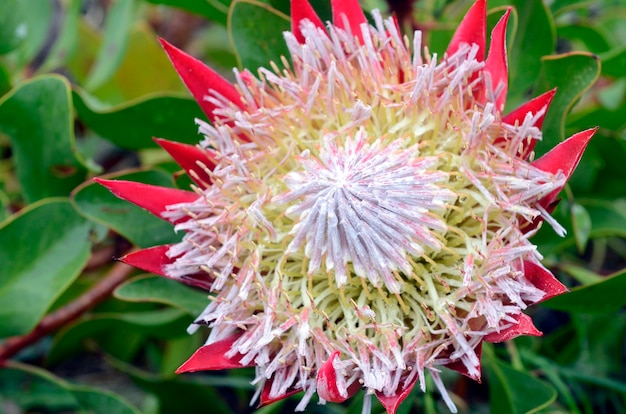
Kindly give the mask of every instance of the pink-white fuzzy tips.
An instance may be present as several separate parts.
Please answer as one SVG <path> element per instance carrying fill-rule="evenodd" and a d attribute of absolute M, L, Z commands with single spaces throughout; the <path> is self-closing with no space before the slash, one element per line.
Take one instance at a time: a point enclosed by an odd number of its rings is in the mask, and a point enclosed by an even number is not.
<path fill-rule="evenodd" d="M 224 339 L 208 345 L 203 346 L 196 351 L 187 361 L 176 370 L 177 374 L 189 372 L 193 372 L 211 370 L 219 370 L 245 367 L 240 362 L 242 355 L 238 354 L 232 357 L 227 357 L 226 354 L 230 351 L 233 344 L 241 335 L 235 334 Z"/>
<path fill-rule="evenodd" d="M 485 341 L 493 343 L 505 342 L 520 336 L 526 335 L 527 336 L 543 336 L 542 332 L 537 329 L 534 325 L 531 318 L 527 315 L 523 313 L 516 314 L 512 317 L 517 320 L 517 323 L 499 332 L 490 333 L 484 337 Z"/>
<path fill-rule="evenodd" d="M 318 28 L 324 29 L 323 23 L 310 4 L 307 0 L 291 0 L 291 31 L 300 43 L 304 43 L 305 39 L 300 29 L 300 25 L 303 20 L 309 20 Z"/>
<path fill-rule="evenodd" d="M 339 403 L 344 401 L 351 397 L 358 389 L 358 387 L 350 387 L 346 395 L 342 395 L 337 385 L 337 373 L 334 367 L 333 363 L 340 353 L 339 351 L 334 351 L 327 361 L 321 365 L 318 371 L 316 385 L 318 395 L 323 399 L 330 402 L 335 402 Z"/>
<path fill-rule="evenodd" d="M 212 182 L 207 170 L 212 170 L 216 165 L 216 161 L 213 154 L 208 150 L 203 149 L 199 147 L 163 139 L 155 138 L 155 142 L 170 154 L 170 155 L 187 173 L 192 180 L 198 185 L 203 188 L 207 188 Z"/>
<path fill-rule="evenodd" d="M 388 414 L 395 414 L 398 408 L 402 402 L 406 399 L 413 389 L 418 377 L 416 375 L 409 383 L 403 384 L 396 394 L 391 396 L 387 396 L 382 392 L 376 392 L 376 396 L 383 406 Z"/>
<path fill-rule="evenodd" d="M 93 178 L 97 183 L 105 187 L 116 196 L 122 199 L 130 202 L 150 212 L 156 216 L 170 222 L 175 223 L 186 220 L 184 219 L 173 221 L 163 215 L 168 205 L 191 202 L 195 201 L 198 197 L 197 193 L 178 189 L 157 186 L 122 180 L 109 180 L 98 178 Z"/>
<path fill-rule="evenodd" d="M 234 104 L 243 109 L 244 107 L 239 93 L 234 86 L 210 68 L 200 61 L 172 45 L 163 39 L 159 39 L 160 42 L 180 77 L 209 120 L 213 121 L 215 117 L 214 111 L 217 105 L 206 99 L 210 90 L 215 91 Z"/>
<path fill-rule="evenodd" d="M 537 288 L 546 293 L 541 300 L 543 301 L 564 293 L 568 291 L 568 288 L 558 281 L 551 272 L 539 264 L 525 260 L 524 265 L 524 273 L 526 278 Z"/>
<path fill-rule="evenodd" d="M 333 16 L 333 24 L 339 28 L 351 32 L 353 36 L 357 36 L 361 42 L 363 41 L 360 25 L 367 22 L 366 17 L 358 1 L 359 0 L 331 0 L 331 5 Z"/>
<path fill-rule="evenodd" d="M 597 128 L 593 128 L 575 134 L 559 144 L 543 156 L 532 163 L 533 166 L 541 170 L 552 173 L 556 173 L 560 171 L 569 179 L 573 173 L 579 162 L 587 145 L 597 130 Z M 541 200 L 541 205 L 545 208 L 552 204 L 563 187 L 562 185 Z"/>
<path fill-rule="evenodd" d="M 496 109 L 501 112 L 505 105 L 508 86 L 508 70 L 506 40 L 506 29 L 511 10 L 509 7 L 506 12 L 496 25 L 492 31 L 489 54 L 485 62 L 485 66 L 483 70 L 485 94 L 495 93 L 495 99 Z"/>
<path fill-rule="evenodd" d="M 470 45 L 474 44 L 478 45 L 479 49 L 477 55 L 477 61 L 483 61 L 485 52 L 486 42 L 486 0 L 477 0 L 467 13 L 457 29 L 447 49 L 447 55 L 450 56 L 457 52 L 459 48 L 462 44 L 466 44 Z"/>

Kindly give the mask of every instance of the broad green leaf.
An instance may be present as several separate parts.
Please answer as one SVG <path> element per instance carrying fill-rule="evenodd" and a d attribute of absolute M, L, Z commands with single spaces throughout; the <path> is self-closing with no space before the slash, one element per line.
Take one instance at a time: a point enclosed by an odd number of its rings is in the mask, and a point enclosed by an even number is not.
<path fill-rule="evenodd" d="M 116 0 L 112 5 L 106 17 L 104 31 L 104 39 L 93 67 L 85 83 L 86 89 L 93 90 L 100 86 L 112 76 L 118 68 L 123 59 L 126 52 L 131 25 L 133 21 L 135 8 L 135 0 Z"/>
<path fill-rule="evenodd" d="M 547 113 L 543 128 L 543 140 L 537 143 L 537 154 L 543 154 L 565 139 L 564 128 L 565 120 L 571 109 L 578 100 L 593 84 L 598 78 L 600 71 L 600 62 L 596 56 L 585 52 L 578 52 L 544 57 L 542 61 L 543 66 L 541 90 L 547 90 L 557 87 L 557 92 Z"/>
<path fill-rule="evenodd" d="M 1 96 L 10 91 L 11 87 L 11 77 L 6 67 L 0 61 L 0 96 Z"/>
<path fill-rule="evenodd" d="M 623 198 L 613 201 L 604 201 L 598 200 L 594 202 L 586 202 L 585 206 L 590 216 L 592 224 L 591 237 L 626 237 L 626 202 Z"/>
<path fill-rule="evenodd" d="M 92 225 L 77 213 L 68 199 L 50 199 L 33 204 L 0 224 L 0 261 L 2 268 L 0 275 L 0 338 L 24 334 L 33 329 L 59 295 L 69 286 L 80 273 L 86 263 L 90 253 L 90 244 L 89 235 Z"/>
<path fill-rule="evenodd" d="M 63 66 L 66 61 L 71 58 L 76 50 L 78 43 L 78 28 L 80 16 L 80 9 L 82 4 L 82 0 L 69 0 L 69 4 L 66 5 L 64 9 L 63 23 L 61 26 L 61 32 L 55 42 L 46 60 L 39 69 L 39 72 L 46 72 Z"/>
<path fill-rule="evenodd" d="M 599 55 L 602 62 L 602 76 L 608 76 L 618 78 L 626 76 L 626 47 L 622 46 Z"/>
<path fill-rule="evenodd" d="M 555 297 L 542 303 L 542 305 L 552 309 L 560 310 L 575 313 L 609 313 L 614 312 L 626 305 L 626 295 L 623 294 L 626 290 L 626 271 L 622 271 L 607 277 L 603 280 L 592 284 L 575 288 L 569 293 Z"/>
<path fill-rule="evenodd" d="M 588 7 L 594 4 L 594 0 L 556 0 L 550 3 L 550 7 L 554 15 L 580 8 Z"/>
<path fill-rule="evenodd" d="M 0 130 L 10 137 L 15 160 L 18 177 L 27 202 L 32 202 L 49 196 L 66 196 L 73 188 L 84 180 L 87 172 L 79 159 L 75 149 L 73 126 L 73 113 L 69 85 L 66 79 L 56 75 L 47 75 L 23 82 L 0 100 Z"/>
<path fill-rule="evenodd" d="M 180 241 L 181 237 L 175 233 L 172 225 L 142 209 L 124 200 L 119 199 L 102 186 L 95 183 L 91 182 L 79 186 L 73 194 L 73 200 L 79 212 L 94 221 L 106 225 L 125 237 L 139 247 L 148 247 L 156 245 L 172 243 Z M 172 186 L 171 177 L 160 171 L 152 170 L 129 173 L 121 175 L 110 176 L 106 178 L 134 181 L 161 186 Z"/>
<path fill-rule="evenodd" d="M 604 279 L 604 277 L 592 271 L 585 268 L 574 265 L 568 264 L 561 264 L 561 270 L 573 277 L 577 281 L 582 284 L 589 284 L 594 283 L 600 281 Z"/>
<path fill-rule="evenodd" d="M 124 360 L 131 360 L 145 343 L 147 338 L 171 339 L 187 335 L 186 328 L 193 319 L 181 310 L 172 308 L 165 309 L 152 309 L 140 312 L 112 313 L 99 313 L 85 317 L 77 322 L 66 327 L 55 336 L 53 344 L 47 355 L 47 362 L 52 365 L 68 358 L 73 354 L 83 349 L 83 342 L 87 339 L 93 339 L 98 347 L 117 358 Z"/>
<path fill-rule="evenodd" d="M 517 13 L 517 31 L 514 36 L 513 44 L 508 45 L 509 67 L 508 104 L 515 107 L 522 103 L 522 99 L 534 85 L 541 71 L 541 58 L 554 52 L 556 43 L 555 25 L 545 3 L 541 0 L 502 0 L 502 1 L 489 1 L 489 7 L 500 6 L 513 6 Z"/>
<path fill-rule="evenodd" d="M 281 56 L 289 57 L 288 50 L 283 37 L 283 31 L 290 31 L 290 20 L 288 16 L 263 3 L 253 0 L 235 0 L 231 5 L 229 14 L 228 27 L 232 42 L 238 58 L 239 66 L 250 70 L 254 73 L 258 67 L 268 67 L 271 61 L 282 67 Z"/>
<path fill-rule="evenodd" d="M 182 9 L 199 15 L 214 22 L 226 25 L 229 6 L 232 0 L 146 0 L 150 3 L 170 6 Z"/>
<path fill-rule="evenodd" d="M 83 386 L 72 386 L 72 393 L 82 408 L 91 414 L 108 414 L 112 413 L 121 414 L 138 414 L 141 412 L 134 407 L 120 396 L 108 391 L 98 388 Z"/>
<path fill-rule="evenodd" d="M 216 390 L 215 386 L 228 387 L 234 387 L 238 390 L 248 390 L 253 387 L 249 384 L 252 371 L 249 378 L 234 378 L 230 376 L 219 375 L 205 376 L 195 376 L 183 375 L 174 377 L 155 374 L 141 370 L 129 364 L 109 358 L 112 365 L 131 376 L 136 384 L 146 391 L 155 395 L 159 400 L 160 409 L 163 413 L 192 412 L 202 412 L 220 414 L 231 414 L 233 410 L 224 397 Z M 246 393 L 240 403 L 244 407 L 248 405 L 252 393 Z"/>
<path fill-rule="evenodd" d="M 126 282 L 115 290 L 114 295 L 119 299 L 134 302 L 154 302 L 166 304 L 173 306 L 185 311 L 193 316 L 199 315 L 209 303 L 206 292 L 203 292 L 184 285 L 175 281 L 156 276 L 147 276 L 143 275 L 132 279 Z"/>
<path fill-rule="evenodd" d="M 103 84 L 89 93 L 109 107 L 120 105 L 124 105 L 128 102 L 159 92 L 174 92 L 185 93 L 185 88 L 158 41 L 158 36 L 150 26 L 144 21 L 139 21 L 131 26 L 127 41 L 127 49 L 120 64 L 114 74 Z M 81 20 L 78 26 L 78 49 L 81 53 L 75 53 L 67 62 L 67 68 L 77 85 L 84 85 L 89 74 L 89 70 L 92 66 L 103 43 L 101 33 Z"/>
<path fill-rule="evenodd" d="M 560 26 L 556 29 L 559 37 L 571 40 L 579 40 L 587 47 L 590 52 L 595 53 L 600 53 L 608 51 L 611 48 L 605 34 L 601 31 L 601 27 L 583 24 L 581 23 L 575 23 L 577 24 L 572 24 Z"/>
<path fill-rule="evenodd" d="M 33 409 L 37 410 L 42 408 L 63 411 L 69 410 L 95 414 L 139 414 L 139 411 L 122 397 L 109 391 L 97 388 L 72 384 L 42 369 L 36 367 L 14 362 L 9 362 L 0 372 L 0 394 L 17 403 L 20 407 L 29 412 Z"/>
<path fill-rule="evenodd" d="M 49 31 L 53 20 L 54 12 L 53 7 L 55 3 L 48 0 L 29 0 L 26 2 L 23 0 L 13 0 L 26 8 L 24 15 L 26 22 L 27 35 L 21 45 L 15 52 L 17 59 L 17 65 L 22 66 L 29 64 L 40 52 L 44 46 L 49 36 Z M 4 4 L 6 0 L 2 0 L 0 3 Z"/>
<path fill-rule="evenodd" d="M 0 4 L 0 55 L 8 53 L 18 47 L 24 40 L 28 34 L 28 27 L 26 19 L 26 8 L 24 2 L 20 0 L 3 0 Z"/>
<path fill-rule="evenodd" d="M 525 372 L 519 371 L 498 360 L 493 356 L 489 356 L 485 365 L 488 379 L 490 394 L 490 407 L 492 413 L 523 414 L 537 413 L 546 408 L 556 399 L 557 395 L 556 390 L 550 385 Z"/>
<path fill-rule="evenodd" d="M 133 150 L 156 147 L 152 138 L 156 137 L 189 143 L 195 143 L 199 142 L 198 128 L 194 121 L 195 118 L 204 119 L 204 115 L 195 101 L 181 95 L 163 94 L 148 96 L 116 106 L 106 106 L 99 103 L 92 97 L 82 90 L 75 90 L 73 94 L 74 104 L 79 118 L 96 133 L 122 148 Z"/>

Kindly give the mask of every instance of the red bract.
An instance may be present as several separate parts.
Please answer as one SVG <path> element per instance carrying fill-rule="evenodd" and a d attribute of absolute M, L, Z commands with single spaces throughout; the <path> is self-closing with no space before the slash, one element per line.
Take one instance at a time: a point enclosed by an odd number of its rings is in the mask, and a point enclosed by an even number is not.
<path fill-rule="evenodd" d="M 212 292 L 209 305 L 195 322 L 212 328 L 207 341 L 177 372 L 256 367 L 256 390 L 262 406 L 302 391 L 301 411 L 316 392 L 322 402 L 342 402 L 364 388 L 366 412 L 374 394 L 392 414 L 418 382 L 424 391 L 427 372 L 452 412 L 456 409 L 438 372 L 443 366 L 479 381 L 482 341 L 501 342 L 522 335 L 541 335 L 523 309 L 567 290 L 540 262 L 541 256 L 529 239 L 543 220 L 559 232 L 564 231 L 549 215 L 595 130 L 579 132 L 536 160 L 530 161 L 546 113 L 556 91 L 548 91 L 507 114 L 502 114 L 508 89 L 506 30 L 510 10 L 506 11 L 493 30 L 486 59 L 486 1 L 477 0 L 462 21 L 443 57 L 422 53 L 421 33 L 415 32 L 412 51 L 393 18 L 384 20 L 376 10 L 370 25 L 356 0 L 332 1 L 333 21 L 325 27 L 307 0 L 292 0 L 292 31 L 284 34 L 292 65 L 277 72 L 262 68 L 257 73 L 235 71 L 236 87 L 198 61 L 162 40 L 163 47 L 183 80 L 212 123 L 197 121 L 204 139 L 198 146 L 156 140 L 194 180 L 194 193 L 121 181 L 97 180 L 115 194 L 174 224 L 185 235 L 180 243 L 143 250 L 121 258 L 126 263 Z"/>

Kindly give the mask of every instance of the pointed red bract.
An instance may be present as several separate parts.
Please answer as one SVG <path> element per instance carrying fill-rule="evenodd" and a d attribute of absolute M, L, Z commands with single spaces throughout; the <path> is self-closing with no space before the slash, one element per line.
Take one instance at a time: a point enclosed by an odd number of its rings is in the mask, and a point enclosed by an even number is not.
<path fill-rule="evenodd" d="M 130 202 L 150 212 L 158 217 L 175 224 L 179 222 L 187 220 L 187 218 L 172 220 L 162 215 L 166 210 L 166 206 L 174 204 L 192 202 L 198 199 L 198 194 L 188 191 L 165 187 L 150 185 L 136 182 L 121 180 L 107 180 L 99 178 L 94 178 L 94 181 L 105 187 L 116 196 L 122 199 Z"/>
<path fill-rule="evenodd" d="M 118 259 L 122 262 L 134 267 L 183 283 L 187 285 L 210 291 L 214 280 L 205 272 L 200 271 L 196 274 L 191 274 L 178 277 L 172 277 L 167 274 L 165 267 L 174 263 L 178 257 L 170 257 L 166 254 L 172 245 L 161 245 L 130 253 Z"/>
<path fill-rule="evenodd" d="M 551 272 L 539 264 L 525 260 L 524 265 L 524 273 L 526 278 L 537 288 L 546 293 L 541 300 L 543 301 L 564 293 L 568 291 L 568 288 L 559 281 L 556 278 Z"/>
<path fill-rule="evenodd" d="M 302 391 L 302 388 L 289 389 L 286 393 L 275 397 L 269 397 L 273 381 L 273 379 L 268 379 L 265 383 L 262 390 L 260 398 L 259 407 L 271 404 L 286 398 L 290 396 L 298 393 Z"/>
<path fill-rule="evenodd" d="M 479 48 L 476 59 L 480 62 L 484 60 L 485 49 L 486 45 L 486 0 L 477 0 L 467 13 L 458 27 L 450 42 L 446 52 L 449 57 L 457 52 L 461 44 L 465 43 L 469 45 L 476 44 Z"/>
<path fill-rule="evenodd" d="M 457 360 L 453 362 L 445 365 L 446 367 L 459 373 L 477 382 L 481 382 L 480 364 L 478 367 L 479 372 L 477 375 L 470 375 L 470 374 L 465 364 L 461 360 Z M 475 347 L 474 351 L 478 359 L 480 362 L 482 355 L 482 342 Z"/>
<path fill-rule="evenodd" d="M 351 32 L 353 36 L 357 36 L 362 44 L 363 41 L 360 25 L 367 22 L 366 17 L 358 1 L 359 0 L 331 0 L 331 5 L 333 17 L 333 24 L 341 29 Z M 348 25 L 346 28 L 346 21 Z"/>
<path fill-rule="evenodd" d="M 543 110 L 545 111 L 535 122 L 534 126 L 541 129 L 547 112 L 555 94 L 556 94 L 556 88 L 555 88 L 525 103 L 502 118 L 502 122 L 512 125 L 521 124 L 528 113 L 536 114 Z M 524 141 L 523 146 L 518 152 L 517 156 L 522 159 L 526 160 L 534 149 L 537 140 L 530 140 L 528 141 Z"/>
<path fill-rule="evenodd" d="M 187 173 L 192 180 L 198 185 L 203 188 L 207 188 L 211 184 L 211 179 L 205 168 L 211 170 L 216 166 L 216 161 L 213 154 L 208 150 L 203 149 L 199 147 L 163 139 L 155 138 L 155 142 L 170 154 L 170 155 Z"/>
<path fill-rule="evenodd" d="M 346 400 L 356 393 L 360 387 L 360 383 L 356 382 L 352 384 L 348 387 L 347 394 L 345 397 L 341 395 L 337 386 L 337 373 L 333 365 L 333 361 L 338 357 L 340 353 L 339 351 L 335 351 L 326 362 L 322 364 L 318 371 L 316 385 L 318 395 L 323 399 L 327 401 L 340 403 Z"/>
<path fill-rule="evenodd" d="M 211 344 L 203 346 L 196 351 L 187 361 L 176 370 L 177 374 L 189 372 L 193 372 L 211 370 L 219 370 L 245 367 L 240 362 L 242 355 L 238 354 L 230 358 L 224 355 L 229 352 L 233 344 L 242 334 L 234 334 L 229 337 Z M 253 364 L 247 365 L 252 366 Z"/>
<path fill-rule="evenodd" d="M 534 126 L 541 129 L 548 109 L 556 93 L 556 88 L 544 93 L 525 103 L 502 118 L 502 121 L 510 125 L 521 124 L 528 113 L 537 114 L 543 109 L 545 110 L 542 116 L 537 119 Z"/>
<path fill-rule="evenodd" d="M 416 375 L 409 384 L 405 384 L 395 395 L 391 396 L 387 396 L 382 392 L 376 391 L 376 395 L 378 399 L 386 410 L 387 414 L 395 414 L 397 410 L 400 405 L 408 396 L 411 392 L 417 380 L 417 376 Z"/>
<path fill-rule="evenodd" d="M 293 34 L 300 43 L 304 43 L 305 41 L 304 37 L 300 29 L 300 25 L 303 20 L 308 19 L 317 27 L 324 30 L 324 25 L 308 1 L 309 0 L 291 0 L 291 29 Z"/>
<path fill-rule="evenodd" d="M 508 86 L 508 70 L 506 40 L 506 31 L 508 19 L 510 15 L 511 10 L 509 7 L 506 12 L 496 25 L 492 31 L 489 52 L 483 71 L 484 77 L 485 97 L 488 91 L 498 92 L 495 103 L 497 111 L 501 112 L 505 105 Z"/>
<path fill-rule="evenodd" d="M 541 129 L 549 106 L 557 90 L 553 89 L 527 102 L 514 110 L 502 118 L 502 122 L 511 125 L 520 125 L 524 120 L 528 114 L 535 115 L 544 109 L 544 113 L 535 121 L 534 126 Z M 537 140 L 533 139 L 529 139 L 522 142 L 522 147 L 518 149 L 516 156 L 521 159 L 526 160 L 534 149 Z M 499 137 L 495 140 L 495 144 L 499 144 L 504 143 L 505 139 L 504 137 Z"/>
<path fill-rule="evenodd" d="M 159 40 L 177 72 L 184 83 L 211 122 L 216 118 L 214 112 L 216 106 L 205 99 L 209 94 L 210 89 L 216 91 L 238 107 L 244 109 L 240 94 L 234 86 L 216 72 L 197 59 L 170 44 L 165 40 L 160 38 Z"/>
<path fill-rule="evenodd" d="M 493 333 L 489 334 L 484 337 L 485 341 L 494 343 L 505 342 L 520 336 L 526 335 L 527 336 L 543 336 L 542 332 L 537 329 L 534 325 L 531 318 L 527 315 L 523 313 L 519 313 L 513 317 L 518 320 L 518 323 L 511 326 L 511 327 L 504 329 L 498 333 Z"/>
<path fill-rule="evenodd" d="M 597 130 L 597 128 L 593 128 L 575 134 L 559 144 L 543 156 L 532 163 L 533 166 L 541 170 L 552 173 L 556 173 L 561 170 L 568 180 L 573 173 L 579 162 L 587 145 Z M 552 205 L 563 186 L 561 186 L 543 198 L 540 202 L 543 208 L 547 208 Z"/>
<path fill-rule="evenodd" d="M 164 269 L 165 266 L 174 262 L 176 258 L 169 258 L 166 254 L 171 246 L 169 245 L 161 245 L 130 253 L 120 258 L 120 261 L 131 266 L 144 270 L 148 272 L 163 276 L 166 276 Z"/>

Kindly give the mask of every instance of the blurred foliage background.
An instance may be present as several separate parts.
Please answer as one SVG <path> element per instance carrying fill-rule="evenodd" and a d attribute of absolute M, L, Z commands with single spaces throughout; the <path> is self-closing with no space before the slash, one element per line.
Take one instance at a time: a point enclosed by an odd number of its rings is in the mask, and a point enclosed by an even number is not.
<path fill-rule="evenodd" d="M 286 52 L 281 32 L 289 29 L 289 0 L 1 0 L 0 5 L 0 357 L 0 412 L 9 413 L 232 413 L 276 413 L 293 411 L 298 396 L 262 408 L 250 407 L 252 371 L 244 370 L 175 376 L 173 371 L 203 343 L 205 332 L 187 336 L 186 327 L 208 302 L 203 293 L 111 261 L 132 249 L 177 241 L 170 225 L 118 199 L 90 180 L 97 175 L 186 188 L 189 184 L 173 162 L 154 144 L 153 136 L 195 144 L 199 139 L 193 118 L 204 116 L 182 85 L 156 41 L 159 35 L 232 78 L 232 67 L 258 68 Z M 515 7 L 508 33 L 510 79 L 507 111 L 546 90 L 559 88 L 544 125 L 544 141 L 537 146 L 538 156 L 575 131 L 600 126 L 554 215 L 569 231 L 564 239 L 545 227 L 535 239 L 548 265 L 573 291 L 529 310 L 544 337 L 521 338 L 502 345 L 485 345 L 482 385 L 446 371 L 443 375 L 462 413 L 616 413 L 626 411 L 626 312 L 626 81 L 626 0 L 489 0 L 489 26 L 493 26 L 507 5 Z M 421 29 L 431 52 L 442 53 L 471 0 L 365 0 L 362 7 L 396 14 L 407 35 Z M 402 404 L 399 413 L 447 413 L 431 383 L 426 394 L 416 391 Z M 309 412 L 360 413 L 362 395 L 342 405 L 309 405 Z M 330 19 L 329 0 L 312 1 L 323 20 Z"/>

